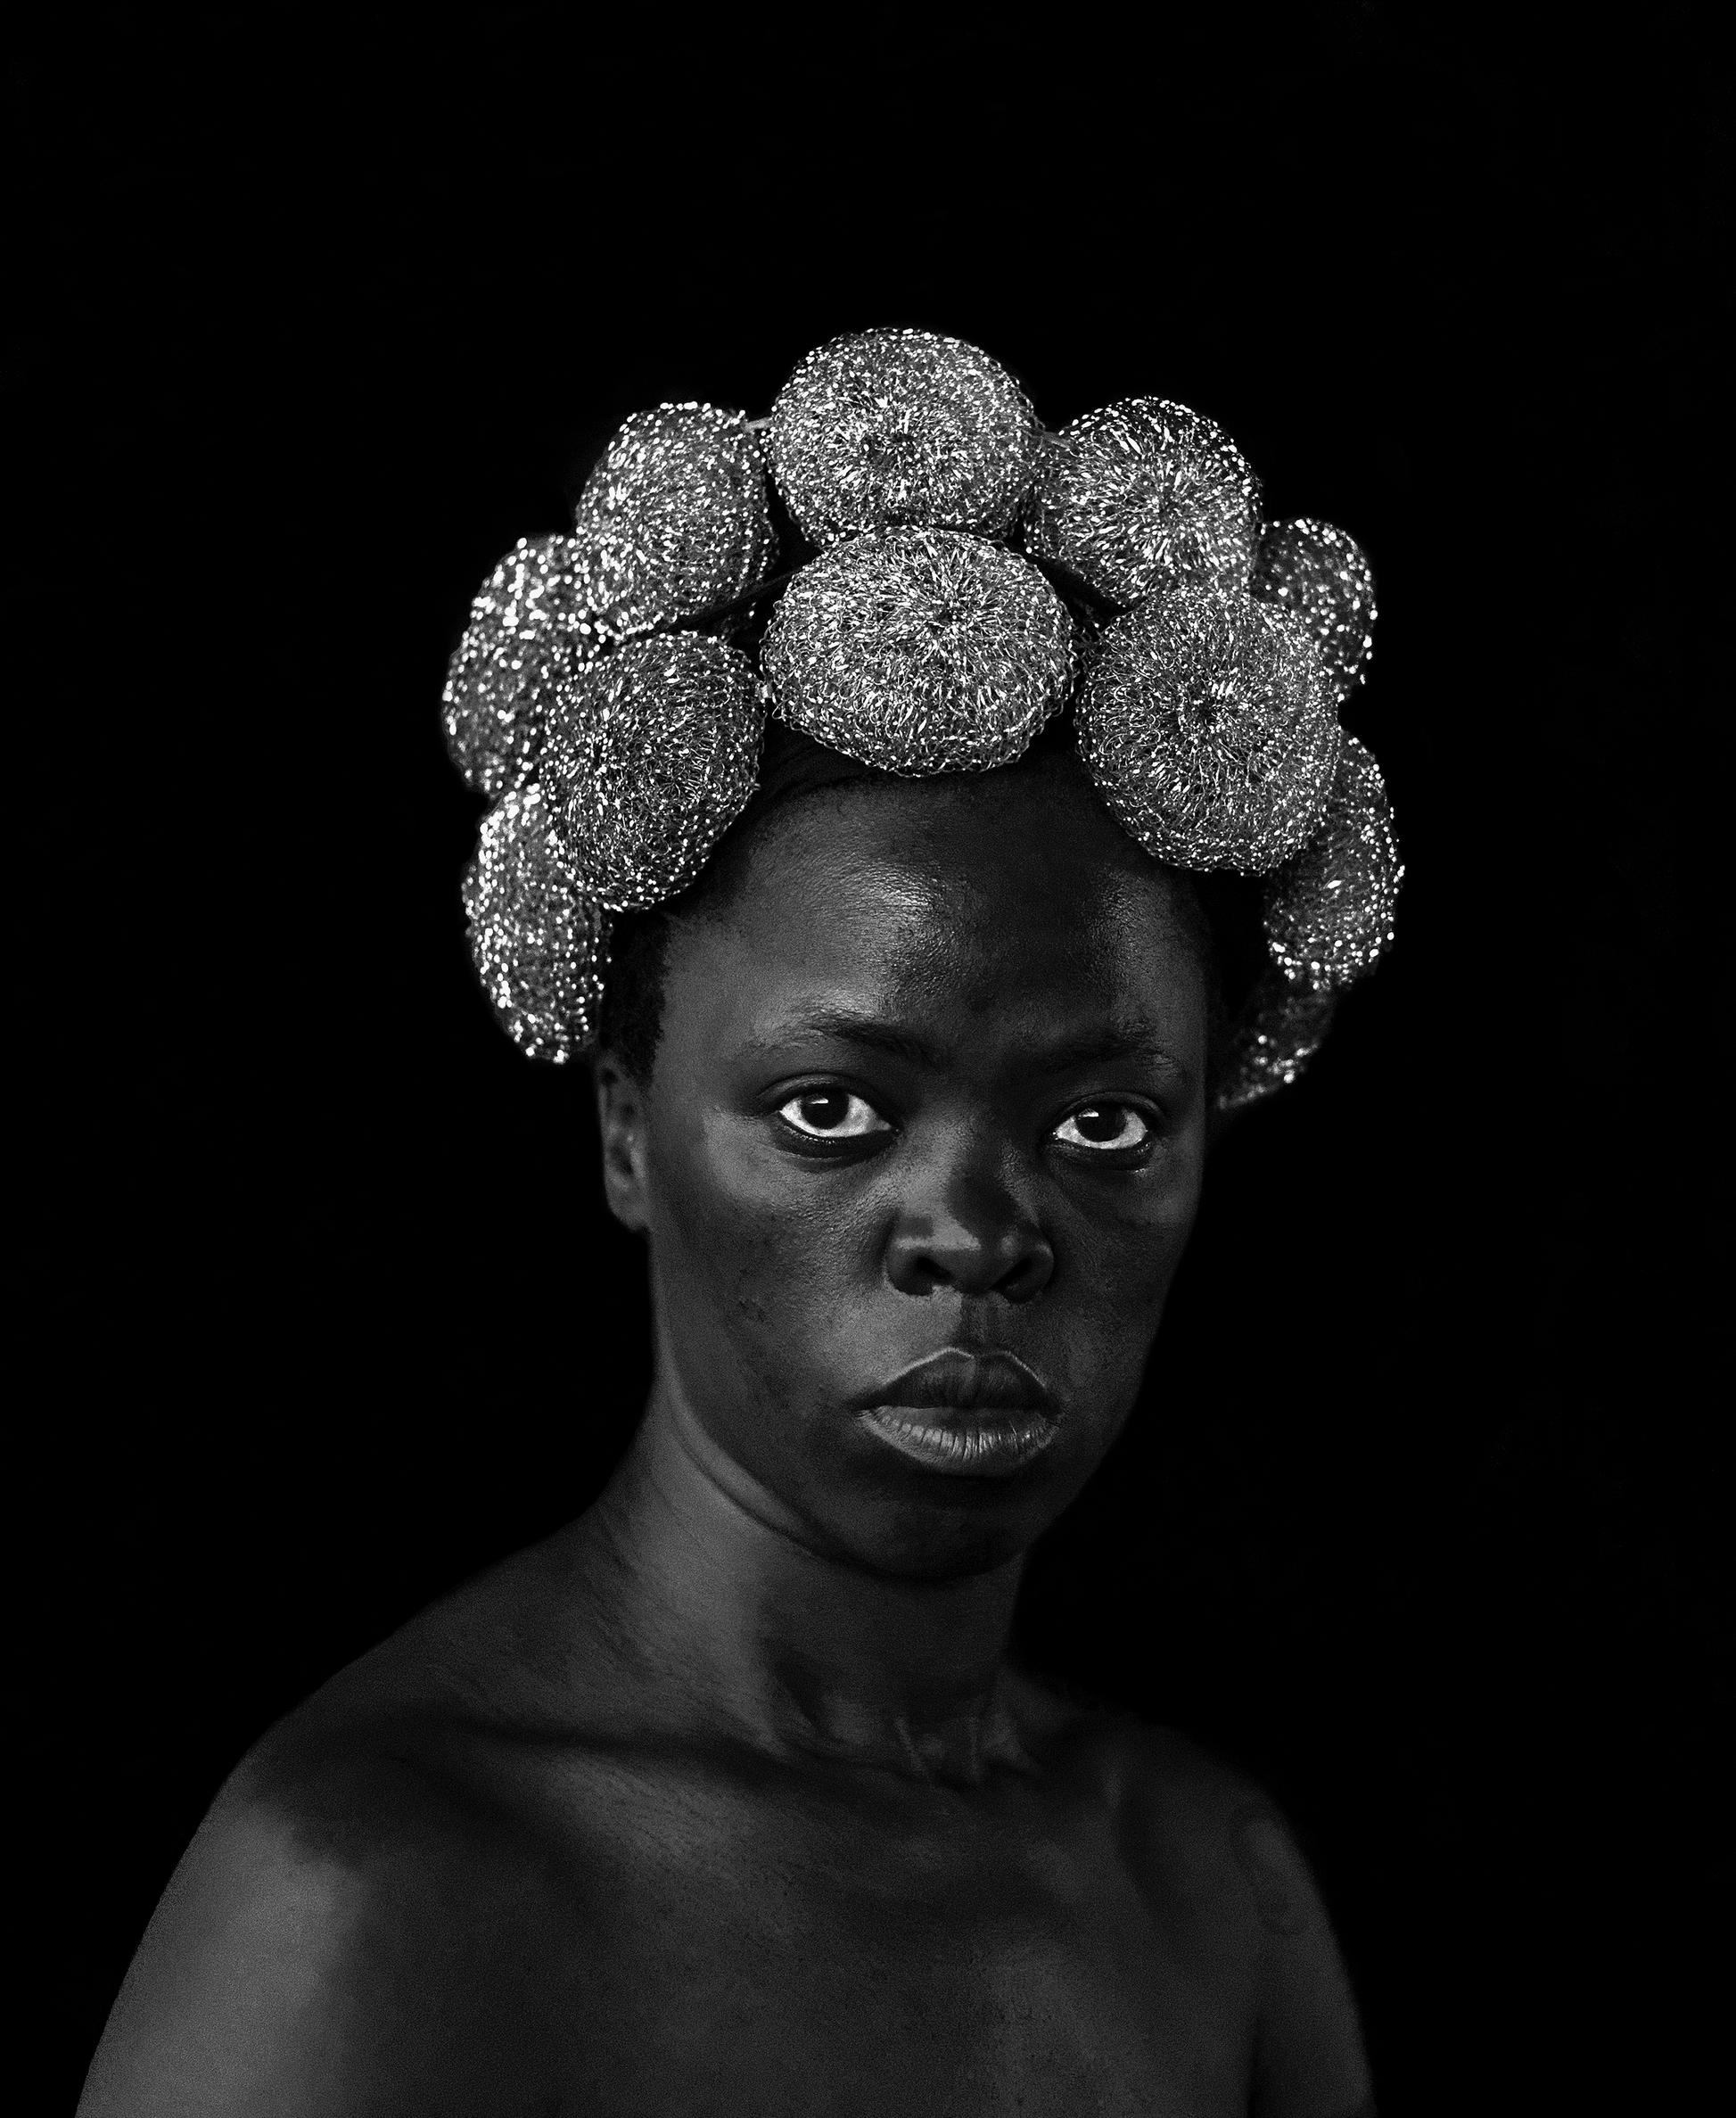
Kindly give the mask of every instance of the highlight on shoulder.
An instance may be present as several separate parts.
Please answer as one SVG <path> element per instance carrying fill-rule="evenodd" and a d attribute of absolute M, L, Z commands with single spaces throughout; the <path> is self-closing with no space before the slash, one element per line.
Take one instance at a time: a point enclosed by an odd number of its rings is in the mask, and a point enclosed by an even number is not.
<path fill-rule="evenodd" d="M 251 2113 L 444 2109 L 455 2086 L 513 2049 L 521 2076 L 536 2056 L 534 2023 L 548 1969 L 536 1953 L 538 1881 L 514 1844 L 510 1825 L 427 1762 L 383 1748 L 326 1755 L 291 1771 L 268 1743 L 241 1768 L 194 1837 L 155 1914 L 117 2002 L 86 2081 L 79 2118 L 242 2118 Z"/>

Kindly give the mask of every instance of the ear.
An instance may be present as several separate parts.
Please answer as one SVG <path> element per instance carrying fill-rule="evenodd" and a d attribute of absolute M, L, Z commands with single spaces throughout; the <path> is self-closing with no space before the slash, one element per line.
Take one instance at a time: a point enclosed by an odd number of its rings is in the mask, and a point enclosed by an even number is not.
<path fill-rule="evenodd" d="M 646 1171 L 646 1101 L 644 1091 L 615 1057 L 606 1051 L 598 1055 L 592 1067 L 601 1148 L 605 1197 L 613 1216 L 629 1230 L 644 1233 L 648 1223 L 648 1199 Z"/>

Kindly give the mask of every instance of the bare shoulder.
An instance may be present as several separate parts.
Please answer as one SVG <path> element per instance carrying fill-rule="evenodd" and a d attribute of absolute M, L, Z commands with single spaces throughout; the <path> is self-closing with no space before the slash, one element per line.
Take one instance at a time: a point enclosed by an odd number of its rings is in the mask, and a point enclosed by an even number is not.
<path fill-rule="evenodd" d="M 1215 1965 L 1217 1976 L 1246 1992 L 1253 2042 L 1255 2118 L 1372 2118 L 1372 2091 L 1354 1997 L 1318 1883 L 1280 1807 L 1256 1780 L 1189 1736 L 1107 1710 L 1071 1709 L 1070 1738 L 1116 1815 L 1123 1845 L 1145 1891 L 1162 1905 L 1164 1920 L 1193 1935 L 1197 1960 Z"/>
<path fill-rule="evenodd" d="M 291 2110 L 309 2114 L 492 2109 L 487 2065 L 510 2046 L 520 2089 L 536 2064 L 538 2002 L 550 1971 L 544 1941 L 564 1924 L 545 1901 L 562 1891 L 497 1762 L 520 1730 L 491 1695 L 506 1688 L 474 1652 L 452 1653 L 453 1625 L 435 1612 L 352 1667 L 268 1734 L 227 1783 L 179 1865 L 136 1956 L 86 2081 L 80 2118 L 148 2118 Z M 460 1610 L 461 1626 L 487 1623 L 485 1607 Z"/>
<path fill-rule="evenodd" d="M 94 2118 L 154 2118 L 155 2113 L 249 2113 L 285 2106 L 319 2114 L 363 2107 L 350 2097 L 356 1963 L 367 1952 L 374 1882 L 358 1858 L 360 1801 L 341 1802 L 333 1785 L 325 1788 L 326 1829 L 309 1832 L 292 1803 L 233 1783 L 200 1828 L 157 1908 L 111 2014 L 78 2108 Z M 340 1806 L 350 1810 L 347 1829 L 330 1829 Z"/>
<path fill-rule="evenodd" d="M 1021 1725 L 1033 1733 L 1033 1747 L 1055 1762 L 1065 1760 L 1070 1776 L 1086 1782 L 1113 1811 L 1131 1851 L 1149 1872 L 1189 1874 L 1202 1867 L 1240 1875 L 1233 1852 L 1238 1833 L 1253 1812 L 1271 1807 L 1259 1784 L 1197 1740 L 1179 1731 L 1145 1721 L 1099 1702 L 1071 1699 L 1023 1675 L 1018 1680 L 1017 1710 Z"/>

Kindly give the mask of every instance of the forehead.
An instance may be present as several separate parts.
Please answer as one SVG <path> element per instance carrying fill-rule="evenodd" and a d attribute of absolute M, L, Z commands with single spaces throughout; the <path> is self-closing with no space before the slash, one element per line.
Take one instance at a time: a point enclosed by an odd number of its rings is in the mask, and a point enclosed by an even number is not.
<path fill-rule="evenodd" d="M 941 1043 L 993 1037 L 1035 1040 L 1096 1026 L 1154 1033 L 1192 1068 L 1204 1051 L 1205 978 L 1176 878 L 1148 860 L 1086 793 L 1033 772 L 981 782 L 868 783 L 811 795 L 769 817 L 744 853 L 734 888 L 708 916 L 686 922 L 672 939 L 665 994 L 665 1036 L 684 1027 L 717 1039 L 753 1034 L 768 1021 L 838 1007 L 927 1028 Z"/>

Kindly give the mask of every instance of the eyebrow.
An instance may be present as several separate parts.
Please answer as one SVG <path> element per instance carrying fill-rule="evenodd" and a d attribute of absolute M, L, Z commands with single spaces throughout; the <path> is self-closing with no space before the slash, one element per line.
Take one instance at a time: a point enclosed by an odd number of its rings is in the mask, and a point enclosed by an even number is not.
<path fill-rule="evenodd" d="M 770 1026 L 765 1035 L 753 1039 L 753 1050 L 769 1052 L 795 1038 L 819 1037 L 852 1043 L 911 1065 L 940 1069 L 945 1062 L 935 1046 L 914 1032 L 894 1026 L 877 1017 L 835 1010 L 787 1017 Z M 1185 1082 L 1191 1072 L 1146 1025 L 1097 1027 L 1046 1046 L 1036 1054 L 1036 1063 L 1044 1074 L 1059 1075 L 1090 1065 L 1132 1058 Z"/>
<path fill-rule="evenodd" d="M 1121 1059 L 1136 1059 L 1185 1079 L 1190 1071 L 1149 1029 L 1142 1026 L 1124 1026 L 1090 1031 L 1046 1047 L 1039 1060 L 1045 1072 L 1058 1074 L 1089 1065 Z"/>
<path fill-rule="evenodd" d="M 753 1040 L 752 1050 L 769 1052 L 794 1039 L 818 1037 L 854 1043 L 912 1065 L 939 1067 L 942 1062 L 936 1048 L 914 1033 L 896 1028 L 876 1017 L 856 1014 L 844 1010 L 787 1016 L 769 1026 L 766 1034 Z"/>

